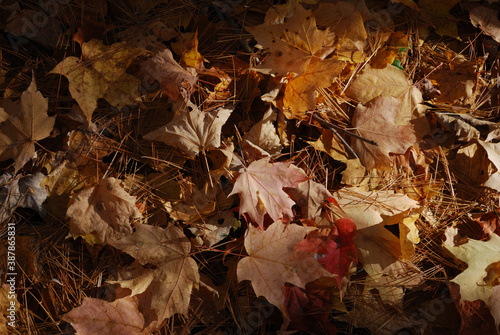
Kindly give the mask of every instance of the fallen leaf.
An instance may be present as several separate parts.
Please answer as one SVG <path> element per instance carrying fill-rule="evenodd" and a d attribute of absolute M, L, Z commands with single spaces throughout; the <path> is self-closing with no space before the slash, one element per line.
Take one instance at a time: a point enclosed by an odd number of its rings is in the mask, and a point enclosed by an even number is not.
<path fill-rule="evenodd" d="M 273 123 L 276 119 L 276 114 L 271 107 L 269 108 L 264 115 L 262 119 L 253 126 L 243 137 L 243 141 L 242 145 L 244 149 L 246 142 L 250 142 L 259 147 L 269 155 L 274 155 L 280 152 L 283 148 L 281 144 L 279 136 L 276 133 L 276 129 Z M 249 158 L 252 160 L 252 157 Z"/>
<path fill-rule="evenodd" d="M 128 268 L 120 270 L 120 280 L 108 282 L 112 284 L 118 284 L 123 288 L 130 288 L 132 296 L 137 296 L 139 303 L 139 308 L 146 318 L 146 325 L 156 321 L 159 325 L 166 319 L 177 313 L 187 315 L 193 285 L 198 284 L 199 280 L 198 267 L 195 260 L 190 257 L 191 244 L 182 231 L 178 228 L 171 225 L 165 228 L 140 224 L 135 224 L 135 232 L 111 243 L 114 247 L 131 255 L 137 261 Z M 156 267 L 143 267 L 148 264 Z"/>
<path fill-rule="evenodd" d="M 335 277 L 339 290 L 342 286 L 342 279 L 347 276 L 352 262 L 357 262 L 357 256 L 356 248 L 353 241 L 357 230 L 356 226 L 352 220 L 348 218 L 342 218 L 334 222 L 334 228 L 324 232 L 320 231 L 313 231 L 308 234 L 305 240 L 301 241 L 295 248 L 297 250 L 312 252 L 317 260 L 331 273 L 337 275 Z"/>
<path fill-rule="evenodd" d="M 88 235 L 93 235 L 97 237 L 98 241 L 97 243 L 108 244 L 115 240 L 132 233 L 132 229 L 130 225 L 131 220 L 141 217 L 141 215 L 135 204 L 136 197 L 130 195 L 125 191 L 121 185 L 121 181 L 112 177 L 103 179 L 95 186 L 84 190 L 76 194 L 71 197 L 71 203 L 67 210 L 66 215 L 70 219 L 69 223 L 70 233 L 71 236 L 81 236 L 86 240 Z M 92 238 L 88 237 L 88 241 L 92 241 Z"/>
<path fill-rule="evenodd" d="M 141 83 L 138 79 L 131 75 L 126 73 L 128 67 L 135 59 L 146 51 L 128 46 L 125 42 L 116 43 L 109 46 L 105 46 L 102 41 L 94 39 L 89 42 L 82 44 L 82 59 L 71 56 L 66 58 L 55 67 L 50 73 L 63 75 L 68 78 L 71 96 L 75 99 L 82 110 L 89 124 L 90 124 L 92 115 L 97 106 L 97 99 L 104 98 L 110 105 L 120 108 L 126 105 L 132 105 L 136 104 L 136 100 L 140 95 L 138 89 Z"/>
<path fill-rule="evenodd" d="M 420 12 L 424 19 L 428 24 L 427 30 L 421 28 L 420 35 L 425 39 L 429 35 L 428 31 L 429 27 L 435 27 L 435 32 L 442 36 L 449 36 L 454 38 L 458 38 L 457 22 L 449 12 L 460 0 L 443 0 L 438 2 L 431 0 L 419 0 L 419 6 L 421 10 Z"/>
<path fill-rule="evenodd" d="M 333 34 L 327 31 L 319 31 L 316 26 L 316 21 L 310 10 L 305 10 L 300 4 L 292 7 L 293 12 L 288 14 L 289 16 L 281 19 L 279 23 L 266 23 L 252 27 L 245 27 L 246 30 L 253 34 L 258 43 L 263 47 L 268 49 L 270 53 L 268 57 L 259 65 L 252 69 L 267 74 L 273 74 L 278 76 L 293 72 L 298 76 L 306 72 L 307 67 L 313 58 L 324 59 L 333 49 Z M 268 10 L 274 12 L 274 7 Z"/>
<path fill-rule="evenodd" d="M 4 108 L 4 113 L 8 114 L 10 117 L 0 124 L 0 162 L 12 158 L 15 162 L 15 172 L 22 168 L 35 154 L 35 144 L 39 141 L 49 137 L 53 129 L 56 118 L 55 116 L 50 117 L 47 115 L 48 105 L 48 99 L 43 97 L 36 87 L 35 79 L 33 78 L 31 83 L 27 90 L 22 93 L 20 103 L 15 103 L 5 99 L 0 102 L 0 108 Z"/>
<path fill-rule="evenodd" d="M 307 180 L 302 182 L 295 188 L 286 191 L 302 210 L 302 214 L 303 218 L 309 219 L 313 219 L 320 215 L 324 203 L 326 199 L 332 198 L 332 194 L 328 190 L 323 184 L 320 184 L 311 180 Z"/>
<path fill-rule="evenodd" d="M 249 225 L 248 234 L 245 239 L 245 246 L 248 256 L 239 261 L 237 269 L 238 281 L 250 280 L 257 296 L 263 296 L 271 303 L 280 309 L 285 317 L 287 317 L 285 306 L 285 283 L 289 283 L 304 289 L 307 283 L 322 277 L 333 277 L 333 275 L 324 269 L 318 261 L 308 252 L 294 250 L 295 245 L 302 241 L 307 233 L 316 228 L 304 227 L 293 224 L 286 225 L 279 219 L 264 230 Z"/>
<path fill-rule="evenodd" d="M 233 109 L 221 107 L 208 111 L 202 111 L 195 105 L 188 101 L 188 104 L 175 115 L 173 120 L 166 125 L 143 136 L 144 139 L 151 141 L 158 141 L 178 148 L 184 151 L 191 157 L 195 157 L 200 151 L 218 148 L 220 145 L 220 139 L 222 127 L 229 117 Z"/>
<path fill-rule="evenodd" d="M 161 92 L 168 95 L 173 100 L 178 100 L 182 99 L 181 88 L 189 95 L 198 79 L 194 71 L 190 72 L 181 67 L 173 58 L 172 52 L 168 49 L 166 49 L 147 59 L 140 63 L 141 68 L 140 70 L 143 80 L 151 85 L 156 81 L 159 83 Z"/>
<path fill-rule="evenodd" d="M 476 4 L 469 9 L 469 13 L 471 22 L 475 27 L 480 27 L 484 34 L 491 36 L 496 42 L 500 43 L 500 22 L 498 18 L 498 10 L 481 5 Z"/>
<path fill-rule="evenodd" d="M 372 100 L 380 96 L 400 99 L 401 103 L 399 106 L 395 123 L 402 124 L 412 119 L 420 116 L 421 110 L 422 95 L 418 89 L 413 86 L 406 73 L 395 66 L 389 65 L 382 69 L 376 69 L 366 65 L 363 69 L 362 73 L 357 75 L 352 82 L 346 89 L 345 94 L 365 105 Z"/>
<path fill-rule="evenodd" d="M 478 140 L 478 144 L 482 146 L 486 150 L 487 156 L 496 169 L 496 171 L 486 175 L 489 178 L 481 185 L 491 188 L 495 190 L 500 191 L 500 144 L 496 143 L 491 143 Z"/>
<path fill-rule="evenodd" d="M 466 300 L 473 302 L 479 299 L 487 304 L 492 292 L 492 285 L 485 284 L 484 280 L 488 274 L 486 270 L 489 265 L 496 262 L 500 262 L 500 236 L 491 233 L 489 241 L 481 241 L 470 239 L 467 243 L 457 246 L 451 247 L 445 244 L 444 247 L 454 255 L 458 259 L 468 264 L 467 269 L 455 277 L 452 281 L 460 286 L 460 303 Z"/>
<path fill-rule="evenodd" d="M 113 302 L 109 302 L 102 300 L 92 298 L 84 297 L 82 305 L 63 315 L 62 320 L 71 323 L 77 332 L 82 335 L 109 334 L 121 334 L 126 335 L 147 334 L 147 332 L 143 332 L 144 324 L 144 317 L 139 311 L 137 303 L 133 298 L 129 297 L 118 299 Z"/>
<path fill-rule="evenodd" d="M 197 69 L 203 68 L 203 61 L 204 59 L 198 50 L 198 30 L 194 33 L 185 33 L 180 35 L 177 42 L 171 43 L 171 48 L 176 54 L 181 55 L 180 61 L 182 66 L 187 67 L 191 67 Z"/>
<path fill-rule="evenodd" d="M 360 136 L 366 139 L 372 140 L 377 143 L 377 146 L 358 139 L 353 139 L 352 147 L 367 170 L 375 168 L 382 170 L 390 170 L 392 165 L 389 153 L 404 154 L 408 148 L 415 144 L 417 140 L 413 128 L 412 124 L 396 124 L 396 118 L 401 100 L 391 97 L 386 97 L 380 96 L 375 99 L 366 107 L 361 104 L 357 106 L 353 120 L 353 125 Z"/>
<path fill-rule="evenodd" d="M 307 141 L 307 143 L 314 147 L 316 150 L 324 152 L 334 159 L 339 161 L 344 162 L 348 161 L 348 155 L 343 147 L 339 142 L 339 141 L 332 131 L 328 129 L 322 129 L 322 135 L 315 142 Z"/>
<path fill-rule="evenodd" d="M 0 222 L 3 222 L 11 216 L 17 207 L 35 209 L 43 218 L 47 214 L 44 209 L 42 204 L 47 198 L 47 192 L 40 184 L 45 177 L 44 173 L 38 172 L 34 175 L 16 176 L 9 173 L 0 176 L 0 206 L 3 210 L 0 210 Z"/>
<path fill-rule="evenodd" d="M 304 120 L 310 118 L 305 112 L 314 110 L 316 105 L 316 88 L 325 88 L 331 86 L 333 79 L 339 75 L 346 64 L 335 59 L 330 59 L 322 60 L 314 58 L 310 62 L 305 72 L 301 75 L 293 79 L 287 84 L 283 101 L 283 111 L 288 119 L 296 118 Z"/>
<path fill-rule="evenodd" d="M 262 228 L 266 212 L 275 221 L 285 216 L 289 218 L 293 217 L 292 207 L 295 203 L 283 190 L 284 187 L 292 188 L 297 187 L 299 183 L 310 179 L 302 170 L 291 163 L 269 163 L 270 158 L 266 157 L 257 161 L 252 162 L 237 178 L 232 191 L 228 196 L 238 193 L 240 198 L 240 214 L 246 213 Z"/>

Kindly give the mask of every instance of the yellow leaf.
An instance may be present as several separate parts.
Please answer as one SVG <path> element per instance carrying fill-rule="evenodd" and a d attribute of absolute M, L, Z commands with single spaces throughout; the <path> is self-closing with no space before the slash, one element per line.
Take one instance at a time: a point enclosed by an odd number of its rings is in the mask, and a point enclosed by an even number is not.
<path fill-rule="evenodd" d="M 92 114 L 96 108 L 98 99 L 103 98 L 115 107 L 120 108 L 126 105 L 136 104 L 136 100 L 140 95 L 138 88 L 141 83 L 138 79 L 126 73 L 128 66 L 133 62 L 135 58 L 146 52 L 140 49 L 128 47 L 125 42 L 117 43 L 110 46 L 103 45 L 102 41 L 94 39 L 82 45 L 82 59 L 75 57 L 67 57 L 53 69 L 50 73 L 63 75 L 67 77 L 69 82 L 69 89 L 73 98 L 77 101 L 85 116 L 90 124 Z"/>

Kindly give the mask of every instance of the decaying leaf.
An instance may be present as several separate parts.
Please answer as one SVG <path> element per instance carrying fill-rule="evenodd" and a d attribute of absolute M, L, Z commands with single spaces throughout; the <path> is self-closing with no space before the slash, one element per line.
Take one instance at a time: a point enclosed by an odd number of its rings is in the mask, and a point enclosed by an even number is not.
<path fill-rule="evenodd" d="M 188 101 L 188 104 L 176 114 L 171 122 L 164 126 L 145 135 L 144 139 L 152 141 L 158 141 L 178 148 L 182 150 L 192 157 L 196 156 L 200 151 L 218 148 L 220 145 L 221 128 L 227 120 L 232 112 L 232 108 L 228 108 L 220 107 L 216 109 L 208 111 L 202 111 L 195 105 Z"/>
<path fill-rule="evenodd" d="M 130 47 L 124 42 L 116 43 L 109 46 L 105 46 L 102 41 L 94 39 L 82 45 L 82 59 L 72 56 L 66 58 L 55 67 L 50 73 L 63 75 L 67 77 L 69 82 L 69 89 L 72 96 L 78 103 L 89 123 L 90 123 L 92 115 L 97 106 L 97 99 L 103 98 L 115 107 L 120 108 L 126 105 L 132 105 L 136 104 L 136 99 L 140 96 L 138 88 L 141 83 L 138 79 L 131 75 L 126 73 L 127 68 L 138 56 L 142 55 L 145 51 L 137 48 Z"/>
<path fill-rule="evenodd" d="M 141 224 L 136 224 L 134 233 L 112 242 L 113 246 L 131 255 L 137 260 L 131 266 L 120 271 L 120 280 L 109 282 L 132 290 L 132 296 L 137 296 L 139 308 L 146 318 L 146 326 L 153 322 L 160 324 L 166 319 L 177 313 L 187 314 L 193 285 L 198 284 L 199 278 L 198 267 L 194 259 L 190 257 L 191 244 L 180 229 L 171 225 L 166 228 L 163 228 Z M 143 266 L 148 264 L 156 266 L 153 268 Z"/>
<path fill-rule="evenodd" d="M 55 116 L 50 117 L 47 115 L 48 105 L 48 99 L 43 97 L 36 87 L 35 79 L 33 79 L 27 90 L 22 93 L 20 103 L 14 103 L 9 100 L 4 100 L 0 101 L 0 110 L 3 109 L 1 119 L 5 120 L 0 125 L 0 162 L 12 158 L 15 162 L 15 170 L 16 172 L 26 164 L 35 155 L 35 144 L 39 141 L 48 137 L 52 132 L 55 122 Z"/>
<path fill-rule="evenodd" d="M 132 229 L 130 225 L 131 220 L 141 217 L 141 215 L 135 204 L 135 197 L 128 194 L 121 185 L 121 181 L 112 177 L 103 179 L 95 186 L 84 190 L 76 194 L 71 197 L 71 202 L 66 214 L 69 219 L 70 236 L 81 236 L 91 243 L 95 242 L 103 244 L 107 244 L 119 238 L 132 233 Z M 97 242 L 92 237 L 92 235 L 97 237 Z"/>
<path fill-rule="evenodd" d="M 159 83 L 161 91 L 169 96 L 172 100 L 178 100 L 182 98 L 180 87 L 185 90 L 189 95 L 198 79 L 195 72 L 190 72 L 181 67 L 173 58 L 172 52 L 167 48 L 148 59 L 141 62 L 141 71 L 143 78 L 147 83 L 152 84 L 156 81 Z"/>
<path fill-rule="evenodd" d="M 139 311 L 136 301 L 131 297 L 126 297 L 110 302 L 93 298 L 89 298 L 85 297 L 81 306 L 73 309 L 62 316 L 63 320 L 71 323 L 78 333 L 84 335 L 107 334 L 122 334 L 126 335 L 147 334 L 147 332 L 143 332 L 144 324 L 144 317 Z"/>
<path fill-rule="evenodd" d="M 299 75 L 304 73 L 313 58 L 324 59 L 333 49 L 333 34 L 327 31 L 319 31 L 316 26 L 316 21 L 311 11 L 304 9 L 301 5 L 291 6 L 292 11 L 276 23 L 266 23 L 252 27 L 245 27 L 249 32 L 254 35 L 259 44 L 263 47 L 269 49 L 270 55 L 259 65 L 254 68 L 257 71 L 268 74 L 273 74 L 278 76 L 293 72 Z M 275 13 L 275 9 L 271 8 L 268 12 Z"/>
<path fill-rule="evenodd" d="M 228 196 L 238 193 L 240 198 L 240 214 L 247 213 L 254 222 L 257 222 L 262 228 L 266 212 L 275 221 L 285 216 L 289 218 L 293 217 L 293 213 L 291 207 L 296 203 L 284 192 L 283 188 L 287 187 L 291 188 L 296 187 L 299 183 L 309 179 L 303 170 L 289 163 L 269 163 L 270 158 L 268 157 L 251 163 L 238 177 L 235 183 L 232 191 Z"/>
<path fill-rule="evenodd" d="M 245 246 L 248 256 L 239 261 L 237 271 L 238 281 L 250 280 L 257 296 L 263 296 L 271 303 L 279 308 L 286 317 L 285 302 L 285 283 L 290 283 L 302 288 L 309 282 L 321 277 L 333 277 L 333 275 L 324 269 L 318 261 L 308 252 L 294 250 L 295 245 L 302 241 L 307 233 L 315 229 L 311 227 L 304 227 L 293 224 L 286 225 L 278 219 L 266 231 L 249 225 L 249 232 L 245 239 Z"/>
<path fill-rule="evenodd" d="M 359 157 L 362 163 L 368 170 L 374 168 L 382 170 L 389 170 L 392 164 L 389 153 L 404 154 L 408 148 L 416 143 L 416 139 L 412 124 L 406 124 L 403 125 L 395 123 L 400 103 L 400 100 L 392 97 L 386 97 L 380 96 L 375 99 L 366 107 L 362 105 L 358 105 L 353 120 L 353 124 L 360 136 L 378 143 L 375 145 L 354 138 L 352 147 Z"/>
<path fill-rule="evenodd" d="M 470 19 L 472 24 L 477 27 L 480 27 L 485 34 L 493 37 L 497 43 L 500 43 L 500 22 L 498 18 L 498 10 L 481 5 L 474 5 L 469 9 Z"/>

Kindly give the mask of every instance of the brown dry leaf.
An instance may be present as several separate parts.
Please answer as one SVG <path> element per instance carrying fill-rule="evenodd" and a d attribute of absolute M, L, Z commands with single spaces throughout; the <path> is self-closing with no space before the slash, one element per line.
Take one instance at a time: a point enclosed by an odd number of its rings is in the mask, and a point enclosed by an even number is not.
<path fill-rule="evenodd" d="M 163 228 L 141 224 L 136 224 L 134 233 L 113 242 L 113 246 L 129 254 L 137 260 L 130 268 L 120 271 L 121 276 L 120 280 L 109 282 L 132 290 L 131 296 L 137 296 L 139 303 L 139 308 L 143 313 L 146 319 L 146 326 L 155 321 L 160 324 L 166 319 L 177 313 L 187 314 L 193 285 L 199 284 L 199 275 L 197 263 L 190 256 L 191 244 L 182 231 L 173 225 Z M 148 264 L 156 266 L 154 268 L 141 266 L 137 263 L 144 265 Z"/>
<path fill-rule="evenodd" d="M 486 84 L 481 77 L 481 70 L 486 58 L 478 57 L 473 60 L 467 60 L 465 56 L 449 51 L 446 54 L 449 61 L 447 65 L 439 67 L 427 77 L 438 85 L 437 86 L 441 94 L 434 99 L 436 102 L 461 105 L 465 106 L 474 104 L 478 95 L 481 94 L 482 90 Z"/>
<path fill-rule="evenodd" d="M 0 101 L 0 106 L 10 117 L 5 121 L 0 124 L 0 162 L 12 158 L 15 162 L 15 172 L 22 168 L 34 155 L 35 151 L 35 143 L 50 136 L 54 126 L 56 118 L 55 116 L 50 117 L 47 115 L 48 105 L 48 99 L 43 97 L 36 87 L 35 79 L 33 78 L 31 83 L 27 90 L 23 92 L 19 103 L 14 103 L 9 100 L 4 100 Z"/>
<path fill-rule="evenodd" d="M 304 227 L 293 224 L 286 225 L 279 219 L 265 230 L 249 226 L 247 235 L 245 239 L 245 246 L 248 256 L 239 261 L 237 269 L 238 281 L 250 280 L 257 296 L 263 296 L 271 303 L 279 308 L 286 318 L 284 283 L 290 283 L 302 288 L 308 283 L 322 277 L 333 277 L 334 275 L 325 270 L 317 260 L 313 257 L 312 253 L 295 250 L 295 246 L 302 241 L 308 232 L 316 228 Z"/>
<path fill-rule="evenodd" d="M 402 124 L 407 121 L 419 116 L 421 107 L 420 104 L 423 101 L 421 92 L 417 88 L 413 86 L 406 73 L 395 66 L 390 65 L 382 69 L 376 69 L 366 65 L 360 75 L 359 73 L 345 91 L 346 95 L 358 101 L 364 105 L 379 96 L 389 97 L 393 97 L 401 100 L 397 115 L 396 124 Z"/>
<path fill-rule="evenodd" d="M 419 0 L 419 6 L 421 10 L 420 12 L 424 21 L 429 23 L 429 27 L 420 27 L 420 32 L 421 38 L 425 39 L 429 34 L 430 27 L 435 27 L 435 32 L 442 36 L 448 36 L 456 38 L 459 38 L 457 26 L 457 20 L 453 18 L 449 11 L 460 1 L 458 0 L 443 0 L 439 1 L 431 0 Z"/>
<path fill-rule="evenodd" d="M 340 140 L 337 140 L 332 131 L 328 129 L 322 129 L 322 134 L 319 139 L 314 142 L 310 141 L 306 142 L 317 150 L 324 152 L 334 159 L 339 161 L 344 162 L 348 161 L 348 155 L 344 148 L 339 143 Z"/>
<path fill-rule="evenodd" d="M 101 98 L 105 99 L 110 105 L 120 108 L 126 105 L 134 105 L 140 94 L 138 89 L 141 83 L 138 79 L 131 75 L 126 73 L 128 66 L 139 56 L 145 53 L 145 50 L 131 47 L 124 42 L 116 43 L 109 46 L 105 46 L 102 41 L 93 39 L 89 42 L 82 45 L 82 59 L 75 57 L 67 57 L 54 68 L 50 73 L 63 75 L 68 78 L 71 95 L 78 103 L 84 114 L 89 124 L 93 113 L 97 106 L 97 100 Z"/>
<path fill-rule="evenodd" d="M 404 154 L 409 147 L 415 144 L 417 140 L 412 125 L 408 123 L 403 125 L 395 123 L 398 110 L 401 100 L 391 97 L 386 97 L 380 96 L 375 99 L 366 107 L 360 104 L 357 106 L 353 120 L 353 125 L 360 136 L 367 139 L 375 141 L 377 146 L 358 139 L 353 139 L 352 147 L 367 170 L 375 168 L 382 170 L 390 170 L 392 163 L 389 153 Z"/>
<path fill-rule="evenodd" d="M 453 279 L 452 282 L 457 283 L 460 287 L 460 303 L 466 300 L 472 302 L 479 299 L 484 301 L 485 303 L 489 303 L 493 287 L 499 284 L 499 280 L 498 265 L 500 261 L 500 236 L 491 233 L 489 241 L 482 241 L 470 239 L 468 242 L 459 246 L 450 246 L 444 243 L 444 247 L 454 255 L 458 259 L 468 264 L 467 269 Z"/>
<path fill-rule="evenodd" d="M 248 141 L 263 150 L 262 154 L 273 155 L 278 154 L 283 148 L 281 144 L 279 136 L 276 133 L 276 129 L 273 123 L 276 119 L 276 114 L 271 107 L 269 108 L 261 120 L 252 127 L 249 132 L 244 135 L 242 145 L 243 150 L 250 150 Z M 250 156 L 249 159 L 252 160 L 256 157 Z"/>
<path fill-rule="evenodd" d="M 485 34 L 491 36 L 496 42 L 500 43 L 500 22 L 498 18 L 498 10 L 481 5 L 474 5 L 469 9 L 470 19 L 472 24 L 477 27 L 480 27 Z"/>
<path fill-rule="evenodd" d="M 360 191 L 356 188 L 346 188 L 337 192 L 334 196 L 340 207 L 348 217 L 354 221 L 358 229 L 354 242 L 358 250 L 358 256 L 364 268 L 373 280 L 378 281 L 388 277 L 394 279 L 399 275 L 405 274 L 408 269 L 399 259 L 402 255 L 400 240 L 386 229 L 383 225 L 392 225 L 402 221 L 410 210 L 418 207 L 418 203 L 403 194 L 399 194 L 388 191 L 378 191 L 366 192 Z M 382 297 L 389 299 L 393 297 Z"/>
<path fill-rule="evenodd" d="M 488 179 L 481 185 L 491 188 L 495 190 L 500 191 L 500 143 L 492 143 L 484 142 L 478 139 L 478 142 L 486 151 L 488 158 L 493 165 L 496 169 L 496 171 L 485 174 Z"/>
<path fill-rule="evenodd" d="M 305 112 L 315 110 L 316 102 L 316 89 L 328 87 L 332 84 L 332 80 L 341 73 L 346 63 L 333 59 L 322 60 L 315 58 L 310 61 L 305 73 L 291 80 L 286 87 L 283 102 L 283 111 L 288 119 L 296 118 L 305 120 L 309 118 Z"/>
<path fill-rule="evenodd" d="M 345 50 L 351 50 L 356 53 L 356 49 L 360 55 L 367 43 L 367 34 L 364 25 L 363 18 L 360 12 L 354 4 L 344 1 L 340 1 L 334 4 L 330 3 L 320 3 L 314 13 L 316 17 L 318 25 L 327 27 L 341 39 L 339 48 L 341 52 Z"/>
<path fill-rule="evenodd" d="M 292 206 L 296 203 L 283 191 L 284 187 L 292 188 L 297 187 L 299 183 L 309 179 L 302 169 L 297 167 L 290 162 L 286 163 L 269 163 L 270 158 L 266 157 L 257 161 L 252 162 L 237 178 L 232 191 L 228 196 L 238 193 L 240 198 L 240 214 L 247 213 L 250 217 L 262 227 L 266 212 L 275 221 L 283 217 L 293 218 Z"/>
<path fill-rule="evenodd" d="M 324 203 L 326 199 L 332 198 L 332 194 L 328 190 L 323 184 L 320 184 L 311 180 L 306 181 L 301 183 L 294 189 L 289 190 L 287 192 L 296 203 L 301 207 L 302 211 L 302 216 L 307 219 L 313 219 L 319 216 L 323 207 L 323 203 Z"/>
<path fill-rule="evenodd" d="M 107 244 L 133 232 L 130 223 L 131 220 L 141 217 L 141 215 L 135 204 L 136 197 L 130 195 L 125 191 L 121 185 L 121 181 L 112 177 L 109 177 L 102 180 L 95 186 L 82 191 L 71 197 L 71 203 L 66 213 L 69 220 L 70 236 L 82 236 L 85 240 L 91 244 L 96 243 Z M 97 241 L 93 238 L 96 237 Z"/>
<path fill-rule="evenodd" d="M 188 71 L 178 64 L 173 58 L 172 52 L 168 49 L 166 49 L 141 62 L 140 66 L 141 66 L 140 72 L 144 81 L 151 85 L 156 81 L 159 83 L 161 92 L 168 95 L 173 100 L 183 99 L 179 88 L 184 88 L 189 95 L 198 79 L 195 71 Z"/>
<path fill-rule="evenodd" d="M 261 64 L 252 69 L 266 74 L 283 75 L 293 71 L 297 76 L 303 74 L 306 70 L 310 62 L 314 58 L 324 59 L 333 49 L 333 35 L 328 31 L 319 31 L 316 26 L 316 21 L 310 10 L 306 10 L 300 5 L 291 6 L 291 10 L 286 17 L 278 18 L 278 23 L 271 22 L 252 27 L 245 27 L 255 38 L 260 45 L 269 50 L 270 54 Z M 268 13 L 274 13 L 276 9 L 270 8 Z"/>
<path fill-rule="evenodd" d="M 139 311 L 136 301 L 131 297 L 125 297 L 112 302 L 91 298 L 84 297 L 82 305 L 63 315 L 62 320 L 71 323 L 79 335 L 84 335 L 107 334 L 111 335 L 116 334 L 126 335 L 147 334 L 149 332 L 143 332 L 144 324 L 144 317 Z"/>
<path fill-rule="evenodd" d="M 221 107 L 208 111 L 202 111 L 195 105 L 188 101 L 184 108 L 178 111 L 171 122 L 166 125 L 143 136 L 144 139 L 151 141 L 158 141 L 178 148 L 184 151 L 191 157 L 194 157 L 201 151 L 220 147 L 220 139 L 222 127 L 229 117 L 233 109 Z"/>

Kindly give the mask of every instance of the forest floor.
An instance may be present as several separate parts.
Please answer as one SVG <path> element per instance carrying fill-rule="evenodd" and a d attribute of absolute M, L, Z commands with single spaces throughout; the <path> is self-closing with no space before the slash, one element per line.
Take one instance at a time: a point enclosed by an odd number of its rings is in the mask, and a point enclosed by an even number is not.
<path fill-rule="evenodd" d="M 500 323 L 500 106 L 498 46 L 500 39 L 499 4 L 486 2 L 410 0 L 197 1 L 193 0 L 25 1 L 0 0 L 0 233 L 0 334 L 288 334 L 496 334 Z"/>

